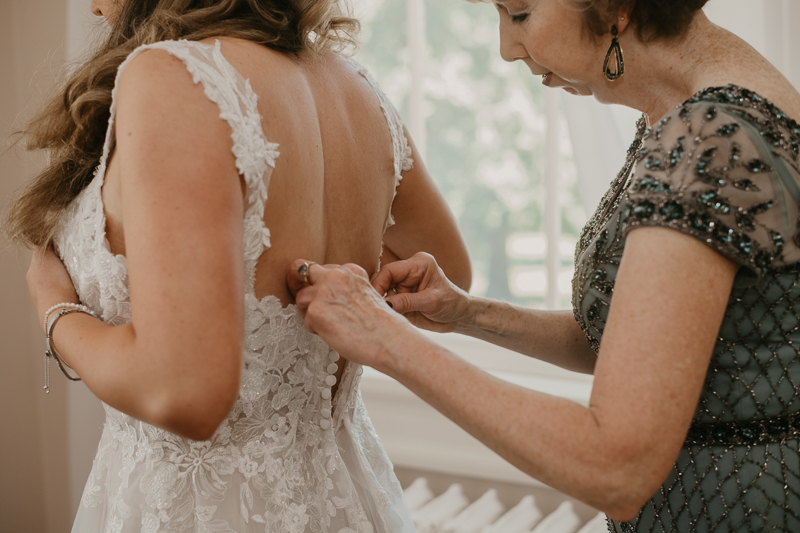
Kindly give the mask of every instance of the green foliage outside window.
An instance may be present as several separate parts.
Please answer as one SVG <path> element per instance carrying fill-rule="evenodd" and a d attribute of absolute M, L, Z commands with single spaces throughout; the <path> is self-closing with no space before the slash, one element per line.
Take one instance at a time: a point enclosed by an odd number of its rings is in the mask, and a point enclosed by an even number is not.
<path fill-rule="evenodd" d="M 497 31 L 498 16 L 492 4 L 474 4 L 456 0 L 426 0 L 425 33 L 427 42 L 424 85 L 426 126 L 426 165 L 454 212 L 467 241 L 475 273 L 474 293 L 533 307 L 544 307 L 544 295 L 519 287 L 513 272 L 544 271 L 544 255 L 507 253 L 509 238 L 544 233 L 545 89 L 522 62 L 506 63 L 500 58 Z M 406 32 L 406 2 L 397 0 L 356 0 L 355 13 L 362 21 L 361 47 L 355 57 L 368 68 L 408 122 L 408 94 L 410 81 Z M 561 130 L 560 192 L 562 208 L 562 241 L 575 241 L 585 219 L 579 198 L 566 127 L 562 119 Z M 573 262 L 570 254 L 561 254 L 564 276 Z M 563 295 L 559 307 L 569 306 L 568 295 Z"/>

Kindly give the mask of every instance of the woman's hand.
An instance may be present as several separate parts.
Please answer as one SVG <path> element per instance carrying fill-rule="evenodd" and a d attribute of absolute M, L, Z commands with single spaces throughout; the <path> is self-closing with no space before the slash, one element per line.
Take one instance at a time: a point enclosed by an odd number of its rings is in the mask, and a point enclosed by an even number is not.
<path fill-rule="evenodd" d="M 405 319 L 393 312 L 378 292 L 372 287 L 365 271 L 357 265 L 322 265 L 310 263 L 306 276 L 297 271 L 307 262 L 300 258 L 292 263 L 287 278 L 288 285 L 295 297 L 296 304 L 304 319 L 306 328 L 319 336 L 330 346 L 348 360 L 375 368 L 386 373 L 399 362 L 395 356 L 395 348 L 400 348 L 397 352 L 402 353 L 419 334 Z"/>
<path fill-rule="evenodd" d="M 41 323 L 43 323 L 44 315 L 47 309 L 58 303 L 80 303 L 71 279 L 64 265 L 50 246 L 46 248 L 35 248 L 30 266 L 26 278 L 31 296 L 38 313 Z"/>
<path fill-rule="evenodd" d="M 380 271 L 373 276 L 372 283 L 378 294 L 388 294 L 385 300 L 399 313 L 404 315 L 415 326 L 437 332 L 453 332 L 470 320 L 470 295 L 449 281 L 432 256 L 421 251 L 408 260 L 394 262 L 384 266 Z"/>

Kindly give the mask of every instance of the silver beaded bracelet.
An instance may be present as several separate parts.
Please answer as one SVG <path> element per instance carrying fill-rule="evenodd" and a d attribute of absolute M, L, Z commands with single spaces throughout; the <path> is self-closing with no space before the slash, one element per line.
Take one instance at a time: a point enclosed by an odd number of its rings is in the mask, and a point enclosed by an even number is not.
<path fill-rule="evenodd" d="M 70 381 L 82 381 L 77 375 L 73 376 L 67 371 L 67 368 L 72 369 L 68 363 L 61 357 L 52 345 L 51 340 L 53 328 L 58 320 L 62 317 L 68 314 L 78 312 L 97 318 L 94 312 L 85 305 L 69 303 L 62 303 L 51 307 L 45 314 L 44 322 L 46 339 L 46 347 L 44 365 L 44 375 L 45 381 L 44 390 L 48 395 L 50 392 L 50 358 L 54 359 L 62 372 Z M 59 308 L 61 309 L 53 318 L 48 324 L 49 315 L 52 311 Z"/>
<path fill-rule="evenodd" d="M 69 308 L 82 311 L 90 314 L 93 316 L 95 316 L 93 312 L 86 306 L 82 304 L 73 303 L 69 302 L 62 302 L 54 305 L 47 310 L 44 315 L 44 324 L 43 328 L 45 332 L 47 332 L 49 315 L 57 309 L 64 308 Z"/>

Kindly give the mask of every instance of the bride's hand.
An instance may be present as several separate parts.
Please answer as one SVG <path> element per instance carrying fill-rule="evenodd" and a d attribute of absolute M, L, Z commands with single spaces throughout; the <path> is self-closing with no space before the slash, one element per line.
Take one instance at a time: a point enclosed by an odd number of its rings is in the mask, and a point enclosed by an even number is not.
<path fill-rule="evenodd" d="M 415 326 L 437 332 L 452 332 L 469 319 L 470 297 L 467 293 L 448 280 L 444 273 L 430 254 L 419 252 L 408 260 L 394 262 L 386 265 L 373 277 L 372 283 L 378 293 L 387 294 L 386 300 L 398 313 L 402 314 Z"/>
<path fill-rule="evenodd" d="M 296 304 L 305 321 L 306 328 L 319 336 L 332 348 L 349 360 L 385 371 L 393 358 L 391 346 L 404 345 L 410 336 L 419 335 L 407 321 L 392 311 L 379 293 L 372 287 L 365 271 L 357 265 L 325 265 L 311 264 L 305 275 L 298 271 L 305 261 L 299 258 L 291 265 L 287 278 L 288 285 L 295 297 Z"/>
<path fill-rule="evenodd" d="M 26 278 L 31 296 L 38 313 L 41 323 L 48 308 L 58 303 L 79 303 L 79 299 L 66 268 L 51 247 L 34 249 L 31 263 L 27 273 Z"/>

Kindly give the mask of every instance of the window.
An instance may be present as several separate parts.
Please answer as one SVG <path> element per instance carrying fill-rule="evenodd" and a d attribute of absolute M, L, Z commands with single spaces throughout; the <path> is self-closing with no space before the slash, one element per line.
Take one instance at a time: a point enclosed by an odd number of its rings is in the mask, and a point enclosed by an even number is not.
<path fill-rule="evenodd" d="M 473 261 L 473 293 L 534 308 L 569 308 L 574 247 L 586 216 L 579 197 L 570 141 L 556 91 L 546 90 L 521 62 L 507 63 L 499 57 L 498 17 L 493 5 L 444 0 L 356 0 L 356 14 L 362 22 L 361 47 L 355 57 L 369 69 L 399 109 L 431 173 L 457 217 Z"/>
<path fill-rule="evenodd" d="M 574 248 L 586 217 L 579 193 L 572 148 L 559 92 L 545 89 L 522 62 L 507 63 L 499 55 L 498 15 L 493 5 L 451 0 L 355 0 L 355 13 L 362 23 L 361 45 L 355 57 L 368 68 L 400 112 L 431 173 L 458 220 L 473 262 L 472 293 L 533 308 L 570 309 Z M 588 404 L 593 379 L 460 335 L 430 334 L 430 338 L 468 361 L 509 382 Z M 416 400 L 403 388 L 371 369 L 365 369 L 364 396 L 376 423 L 390 440 L 391 456 L 403 464 L 430 467 L 426 460 L 443 461 L 429 446 L 426 454 L 415 452 L 418 442 L 405 439 L 404 434 L 417 434 L 416 424 L 398 427 L 398 409 L 412 409 Z M 414 415 L 417 422 L 444 429 L 431 439 L 448 443 L 447 450 L 470 447 L 453 425 L 429 408 Z M 490 471 L 506 468 L 494 458 L 481 456 Z M 390 401 L 383 397 L 399 386 Z M 381 425 L 384 418 L 395 422 Z"/>

